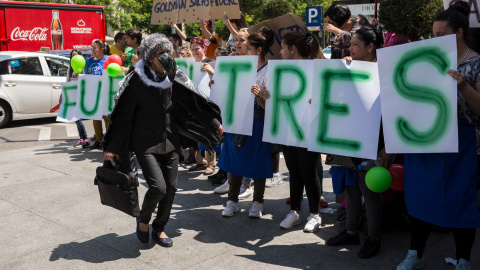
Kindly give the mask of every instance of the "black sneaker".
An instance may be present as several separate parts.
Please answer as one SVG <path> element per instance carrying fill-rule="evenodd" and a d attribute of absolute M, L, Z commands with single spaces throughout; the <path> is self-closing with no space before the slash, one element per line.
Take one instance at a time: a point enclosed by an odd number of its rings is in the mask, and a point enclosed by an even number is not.
<path fill-rule="evenodd" d="M 101 149 L 102 147 L 102 143 L 99 141 L 95 140 L 93 144 L 90 145 L 90 149 Z"/>
<path fill-rule="evenodd" d="M 212 186 L 220 186 L 224 184 L 227 179 L 225 179 L 219 178 L 212 180 Z"/>
<path fill-rule="evenodd" d="M 217 178 L 221 172 L 222 172 L 224 171 L 220 169 L 217 171 L 218 172 L 214 174 L 207 177 L 209 181 L 210 180 L 211 181 L 217 179 Z"/>
<path fill-rule="evenodd" d="M 346 229 L 341 231 L 340 230 L 339 234 L 331 238 L 326 241 L 326 245 L 331 246 L 351 245 L 356 245 L 360 244 L 360 241 L 358 233 L 355 235 L 348 234 Z"/>
<path fill-rule="evenodd" d="M 381 243 L 379 239 L 375 238 L 368 237 L 365 241 L 361 249 L 358 254 L 358 257 L 363 259 L 367 259 L 372 257 L 376 255 L 380 249 Z"/>

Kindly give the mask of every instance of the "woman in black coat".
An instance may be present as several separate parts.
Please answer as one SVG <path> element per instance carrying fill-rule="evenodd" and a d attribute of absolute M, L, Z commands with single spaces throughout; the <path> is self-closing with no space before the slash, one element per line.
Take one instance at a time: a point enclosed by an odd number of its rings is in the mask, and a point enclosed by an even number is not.
<path fill-rule="evenodd" d="M 197 91 L 195 86 L 177 67 L 175 61 L 172 56 L 173 48 L 167 37 L 161 34 L 152 34 L 144 39 L 139 49 L 141 60 L 137 64 L 135 70 L 128 74 L 123 83 L 117 103 L 111 115 L 111 124 L 104 140 L 104 156 L 106 160 L 113 161 L 121 155 L 128 151 L 133 151 L 136 155 L 146 181 L 149 187 L 144 199 L 140 215 L 137 219 L 137 236 L 142 243 L 149 243 L 149 224 L 153 212 L 158 205 L 157 215 L 152 224 L 152 238 L 161 246 L 169 247 L 173 245 L 173 241 L 165 234 L 164 228 L 168 221 L 176 191 L 178 164 L 178 155 L 176 150 L 180 147 L 179 134 L 195 139 L 210 148 L 220 143 L 219 138 L 223 132 L 219 107 Z"/>

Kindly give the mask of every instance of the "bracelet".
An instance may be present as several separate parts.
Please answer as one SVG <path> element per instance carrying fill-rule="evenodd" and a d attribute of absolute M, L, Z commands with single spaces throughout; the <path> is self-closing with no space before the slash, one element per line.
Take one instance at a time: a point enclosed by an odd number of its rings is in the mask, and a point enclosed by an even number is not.
<path fill-rule="evenodd" d="M 255 98 L 255 102 L 258 102 L 261 98 L 262 97 L 258 96 Z"/>

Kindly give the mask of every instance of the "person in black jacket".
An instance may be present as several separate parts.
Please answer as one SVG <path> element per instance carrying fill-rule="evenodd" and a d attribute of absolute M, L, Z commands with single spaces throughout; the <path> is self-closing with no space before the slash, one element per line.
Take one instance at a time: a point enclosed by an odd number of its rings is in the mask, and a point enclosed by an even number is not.
<path fill-rule="evenodd" d="M 139 49 L 141 60 L 137 64 L 135 70 L 127 75 L 120 90 L 120 94 L 111 116 L 111 124 L 104 140 L 105 147 L 104 158 L 112 162 L 127 151 L 133 151 L 136 155 L 146 181 L 149 187 L 144 199 L 140 215 L 137 219 L 137 236 L 142 243 L 149 243 L 149 231 L 148 226 L 153 212 L 158 204 L 157 216 L 152 223 L 152 238 L 161 246 L 169 247 L 173 245 L 173 241 L 165 234 L 164 229 L 168 221 L 176 190 L 178 166 L 178 155 L 176 150 L 180 147 L 179 133 L 204 144 L 209 150 L 220 143 L 219 137 L 223 132 L 221 124 L 220 110 L 217 105 L 197 91 L 195 85 L 179 70 L 172 56 L 173 48 L 167 37 L 161 34 L 152 34 L 144 39 Z"/>

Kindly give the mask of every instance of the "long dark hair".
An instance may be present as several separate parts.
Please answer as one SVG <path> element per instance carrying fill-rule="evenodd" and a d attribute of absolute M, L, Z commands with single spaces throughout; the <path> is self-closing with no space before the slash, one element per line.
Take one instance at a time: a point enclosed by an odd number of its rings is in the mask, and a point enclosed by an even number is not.
<path fill-rule="evenodd" d="M 349 8 L 346 4 L 340 4 L 334 3 L 325 11 L 324 16 L 325 17 L 329 16 L 331 20 L 337 24 L 339 28 L 349 19 L 351 18 L 351 12 Z"/>
<path fill-rule="evenodd" d="M 77 55 L 83 56 L 82 52 L 78 49 L 73 49 L 70 53 L 70 62 L 72 59 L 74 51 L 75 53 L 76 51 Z M 70 63 L 70 65 L 67 73 L 70 74 L 72 74 L 73 69 L 71 65 Z"/>
<path fill-rule="evenodd" d="M 355 32 L 356 37 L 361 41 L 363 42 L 366 47 L 370 44 L 374 44 L 375 49 L 383 48 L 384 43 L 384 39 L 382 30 L 380 25 L 378 24 L 374 24 L 376 25 L 372 25 L 364 26 Z M 376 56 L 376 51 L 374 51 L 374 52 Z"/>
<path fill-rule="evenodd" d="M 300 32 L 289 32 L 284 34 L 282 38 L 282 42 L 289 47 L 295 46 L 301 56 L 306 59 L 313 59 L 318 58 L 320 49 L 320 43 L 317 37 L 309 33 L 305 34 Z"/>
<path fill-rule="evenodd" d="M 469 21 L 468 17 L 470 13 L 470 8 L 466 2 L 462 1 L 456 1 L 451 3 L 448 9 L 442 12 L 436 17 L 434 21 L 446 21 L 449 28 L 451 28 L 456 33 L 460 28 L 463 29 L 463 38 L 466 43 L 469 30 Z"/>
<path fill-rule="evenodd" d="M 253 46 L 256 48 L 262 48 L 260 55 L 260 56 L 264 58 L 266 54 L 270 49 L 274 36 L 273 32 L 270 28 L 266 27 L 262 27 L 259 31 L 247 37 L 247 41 Z"/>
<path fill-rule="evenodd" d="M 103 40 L 99 39 L 94 39 L 92 43 L 96 43 L 97 44 L 103 49 L 103 53 L 106 55 L 111 55 L 110 49 L 109 47 Z"/>

